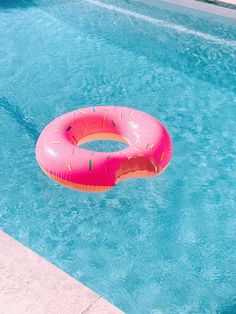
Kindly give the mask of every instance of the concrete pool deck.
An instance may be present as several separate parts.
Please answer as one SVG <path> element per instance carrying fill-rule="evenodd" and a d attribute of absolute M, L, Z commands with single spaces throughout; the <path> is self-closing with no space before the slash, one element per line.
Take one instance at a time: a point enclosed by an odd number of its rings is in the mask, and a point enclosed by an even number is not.
<path fill-rule="evenodd" d="M 0 230 L 0 314 L 21 314 L 25 313 L 44 314 L 68 314 L 72 313 L 77 314 L 122 314 L 123 312 L 91 290 L 62 271 Z"/>

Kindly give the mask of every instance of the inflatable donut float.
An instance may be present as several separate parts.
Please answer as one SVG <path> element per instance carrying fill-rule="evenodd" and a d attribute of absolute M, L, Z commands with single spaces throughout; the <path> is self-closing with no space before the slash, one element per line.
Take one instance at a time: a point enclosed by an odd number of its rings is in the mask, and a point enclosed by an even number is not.
<path fill-rule="evenodd" d="M 47 125 L 41 134 L 37 142 L 36 149 L 36 157 L 39 165 L 46 174 L 59 183 L 70 188 L 82 191 L 87 191 L 96 192 L 108 190 L 114 187 L 116 183 L 128 178 L 148 177 L 157 175 L 165 169 L 171 159 L 172 153 L 172 144 L 170 136 L 164 126 L 157 120 L 151 116 L 143 112 L 129 108 L 124 107 L 106 106 L 93 107 L 80 109 L 65 114 L 57 118 Z M 102 140 L 106 139 L 120 141 L 127 144 L 128 147 L 119 151 L 111 152 L 97 152 L 84 149 L 79 146 L 82 144 L 94 140 Z"/>

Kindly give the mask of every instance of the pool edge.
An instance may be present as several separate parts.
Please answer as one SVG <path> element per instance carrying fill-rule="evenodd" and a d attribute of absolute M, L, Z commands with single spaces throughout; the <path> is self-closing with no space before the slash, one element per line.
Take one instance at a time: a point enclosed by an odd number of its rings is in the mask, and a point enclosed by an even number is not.
<path fill-rule="evenodd" d="M 216 3 L 212 3 L 199 0 L 161 0 L 164 2 L 169 3 L 174 5 L 191 9 L 221 16 L 235 20 L 236 20 L 236 10 L 231 7 L 227 7 L 226 5 L 223 5 L 224 1 L 219 1 Z M 158 4 L 153 0 L 136 0 L 136 1 L 148 4 L 149 5 L 155 6 Z M 236 4 L 235 7 L 236 9 Z"/>
<path fill-rule="evenodd" d="M 108 314 L 122 314 L 123 312 L 96 293 L 55 266 L 25 246 L 8 235 L 4 231 L 0 230 L 0 292 L 0 301 L 2 313 L 49 313 L 47 314 L 56 313 L 97 314 L 101 313 Z"/>

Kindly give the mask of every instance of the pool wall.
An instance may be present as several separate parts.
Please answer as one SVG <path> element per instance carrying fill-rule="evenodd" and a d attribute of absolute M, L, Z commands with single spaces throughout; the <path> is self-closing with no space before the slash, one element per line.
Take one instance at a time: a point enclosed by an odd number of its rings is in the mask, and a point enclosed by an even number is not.
<path fill-rule="evenodd" d="M 231 9 L 236 7 L 236 2 L 235 0 L 231 1 L 215 1 L 215 3 L 205 2 L 206 1 L 190 0 L 161 0 L 164 2 L 170 3 L 175 5 L 182 6 L 192 9 L 210 13 L 227 17 L 232 19 L 236 19 L 236 11 Z M 135 0 L 138 2 L 142 2 L 154 6 L 158 3 L 154 0 Z"/>

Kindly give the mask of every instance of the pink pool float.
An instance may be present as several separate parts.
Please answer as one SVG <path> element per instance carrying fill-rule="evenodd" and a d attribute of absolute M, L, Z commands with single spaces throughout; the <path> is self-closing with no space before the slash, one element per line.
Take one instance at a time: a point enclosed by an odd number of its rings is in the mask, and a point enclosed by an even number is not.
<path fill-rule="evenodd" d="M 172 155 L 172 144 L 170 136 L 164 126 L 157 120 L 151 116 L 143 112 L 126 107 L 106 106 L 94 107 L 79 109 L 60 116 L 47 125 L 41 134 L 37 142 L 36 149 L 36 157 L 39 164 L 43 171 L 50 177 L 59 183 L 70 188 L 82 191 L 97 192 L 108 190 L 114 187 L 116 183 L 128 178 L 148 177 L 158 175 L 167 167 Z M 119 151 L 111 152 L 97 152 L 81 148 L 80 145 L 93 140 L 103 140 L 105 139 L 114 140 L 126 143 L 128 147 Z"/>

